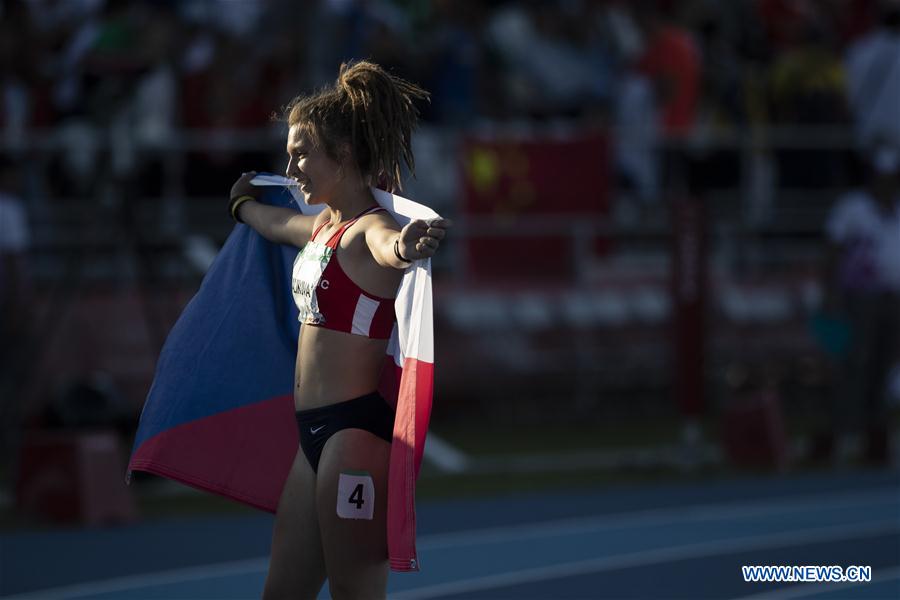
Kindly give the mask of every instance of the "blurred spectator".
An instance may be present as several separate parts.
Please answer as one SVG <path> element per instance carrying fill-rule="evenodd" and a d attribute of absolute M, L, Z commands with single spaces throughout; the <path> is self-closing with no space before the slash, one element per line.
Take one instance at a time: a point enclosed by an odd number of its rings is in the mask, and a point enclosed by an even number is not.
<path fill-rule="evenodd" d="M 696 117 L 690 143 L 692 153 L 691 178 L 694 189 L 735 189 L 741 186 L 741 146 L 738 142 L 740 133 L 750 126 L 748 92 L 751 79 L 750 71 L 756 62 L 754 42 L 759 33 L 751 8 L 746 2 L 739 0 L 726 4 L 709 0 L 696 0 L 686 12 L 686 21 L 695 33 L 703 67 Z"/>
<path fill-rule="evenodd" d="M 604 56 L 586 52 L 585 37 L 577 34 L 577 21 L 582 3 L 576 2 L 561 5 L 553 3 L 528 2 L 523 4 L 507 4 L 495 12 L 487 29 L 490 42 L 497 49 L 503 60 L 507 91 L 514 114 L 508 116 L 524 116 L 542 118 L 557 116 L 584 116 L 584 108 L 610 95 L 609 83 L 604 76 Z"/>
<path fill-rule="evenodd" d="M 486 50 L 483 41 L 483 31 L 487 8 L 479 2 L 454 2 L 442 0 L 434 3 L 433 10 L 427 29 L 423 64 L 420 68 L 422 75 L 420 79 L 432 95 L 430 110 L 426 108 L 425 115 L 431 120 L 453 125 L 460 125 L 484 113 L 484 107 L 479 103 L 481 89 L 486 83 Z"/>
<path fill-rule="evenodd" d="M 798 126 L 818 127 L 823 131 L 833 131 L 848 121 L 845 99 L 845 76 L 833 32 L 828 29 L 826 19 L 818 17 L 798 23 L 793 31 L 797 37 L 782 39 L 786 49 L 778 55 L 771 67 L 770 76 L 770 99 L 774 124 L 787 128 Z M 846 183 L 844 169 L 848 156 L 843 149 L 828 148 L 804 142 L 801 137 L 799 146 L 778 148 L 778 181 L 784 188 L 811 188 L 832 187 Z"/>
<path fill-rule="evenodd" d="M 703 67 L 698 114 L 698 123 L 701 127 L 734 133 L 737 127 L 747 125 L 750 120 L 749 89 L 752 78 L 760 63 L 765 59 L 762 39 L 762 26 L 757 19 L 750 0 L 734 0 L 728 4 L 711 0 L 696 0 L 687 11 L 686 18 L 691 30 L 695 32 Z"/>
<path fill-rule="evenodd" d="M 111 171 L 122 172 L 133 165 L 133 147 L 122 144 L 108 155 L 108 161 L 102 154 L 104 138 L 115 121 L 121 118 L 123 105 L 128 104 L 140 66 L 139 44 L 140 24 L 143 4 L 131 5 L 121 0 L 77 3 L 79 10 L 49 11 L 61 20 L 49 19 L 60 28 L 53 33 L 58 37 L 58 55 L 46 65 L 53 83 L 53 99 L 57 120 L 58 138 L 61 144 L 54 168 L 60 176 L 53 179 L 54 193 L 65 197 L 93 192 L 98 176 Z M 35 6 L 34 12 L 41 15 L 41 8 Z"/>
<path fill-rule="evenodd" d="M 33 123 L 43 103 L 37 70 L 41 48 L 41 40 L 34 26 L 31 16 L 24 3 L 14 1 L 0 4 L 0 150 L 18 152 L 24 149 L 27 131 Z"/>
<path fill-rule="evenodd" d="M 16 351 L 16 344 L 26 320 L 24 316 L 27 312 L 27 298 L 30 287 L 28 280 L 27 255 L 30 242 L 29 229 L 24 204 L 20 194 L 19 172 L 15 162 L 0 154 L 0 341 L 0 353 Z M 0 360 L 4 367 L 10 366 L 6 360 Z"/>
<path fill-rule="evenodd" d="M 260 65 L 261 50 L 253 42 L 227 33 L 199 28 L 190 44 L 181 82 L 181 107 L 184 127 L 189 130 L 255 130 L 268 126 L 270 114 L 277 109 L 278 98 L 270 97 L 266 72 Z M 186 162 L 191 165 L 190 174 L 185 181 L 185 190 L 192 195 L 214 195 L 221 192 L 220 185 L 242 169 L 253 168 L 254 163 L 241 155 L 235 148 L 212 144 L 204 151 L 188 153 Z M 263 159 L 254 164 L 265 164 Z M 273 81 L 273 87 L 279 84 Z"/>
<path fill-rule="evenodd" d="M 321 67 L 314 76 L 314 82 L 318 85 L 331 83 L 333 66 L 327 64 L 332 61 L 338 63 L 353 59 L 369 59 L 385 66 L 392 72 L 402 77 L 406 77 L 415 72 L 422 48 L 415 45 L 413 26 L 413 6 L 382 0 L 326 0 L 321 3 L 321 16 L 328 38 L 314 34 L 324 60 L 318 62 Z"/>
<path fill-rule="evenodd" d="M 163 5 L 139 17 L 142 25 L 138 55 L 140 62 L 139 70 L 128 109 L 127 126 L 133 133 L 136 142 L 154 149 L 168 141 L 178 123 L 176 62 L 181 52 L 180 41 L 182 37 L 180 23 L 174 13 Z"/>
<path fill-rule="evenodd" d="M 869 157 L 870 177 L 866 188 L 850 192 L 838 200 L 827 221 L 827 235 L 832 246 L 826 274 L 826 313 L 842 316 L 850 326 L 849 345 L 843 353 L 844 367 L 837 393 L 833 424 L 844 439 L 854 427 L 864 427 L 866 432 L 865 457 L 872 462 L 885 463 L 889 457 L 886 402 L 890 371 L 900 358 L 900 152 L 896 147 L 882 145 Z"/>
<path fill-rule="evenodd" d="M 267 2 L 238 2 L 231 0 L 188 0 L 180 2 L 182 14 L 194 21 L 207 23 L 218 30 L 226 32 L 231 36 L 245 37 L 249 43 L 252 37 L 258 33 L 265 11 L 271 8 L 266 6 Z"/>
<path fill-rule="evenodd" d="M 868 0 L 864 1 L 852 0 L 829 0 L 828 4 L 831 8 L 832 13 L 833 27 L 836 37 L 842 48 L 846 47 L 855 40 L 870 31 L 878 19 L 880 10 L 879 3 L 883 0 Z"/>
<path fill-rule="evenodd" d="M 857 141 L 863 147 L 869 147 L 878 138 L 883 138 L 896 147 L 900 147 L 900 116 L 897 111 L 900 106 L 900 0 L 881 0 L 880 20 L 877 27 L 854 44 L 847 53 L 846 65 L 848 76 L 848 90 L 849 102 L 855 123 Z"/>
<path fill-rule="evenodd" d="M 635 73 L 624 75 L 620 83 L 614 109 L 614 120 L 616 128 L 616 167 L 618 171 L 620 187 L 625 190 L 634 190 L 641 203 L 645 205 L 660 203 L 660 163 L 658 151 L 661 137 L 656 100 L 651 83 L 647 78 Z"/>
<path fill-rule="evenodd" d="M 632 14 L 618 6 L 606 7 L 604 17 L 607 30 L 620 63 L 620 73 L 616 84 L 612 110 L 615 140 L 615 166 L 620 190 L 623 194 L 615 205 L 617 220 L 627 220 L 637 218 L 633 205 L 632 192 L 641 205 L 646 206 L 660 202 L 660 171 L 659 148 L 661 133 L 658 103 L 652 80 L 634 67 L 643 49 L 644 42 Z"/>
<path fill-rule="evenodd" d="M 801 31 L 805 28 L 809 21 L 819 15 L 821 8 L 816 0 L 756 0 L 756 10 L 767 37 L 769 46 L 777 53 L 792 47 Z"/>
<path fill-rule="evenodd" d="M 0 446 L 8 444 L 14 445 L 18 434 L 20 399 L 19 395 L 27 369 L 23 362 L 31 351 L 30 328 L 33 321 L 32 290 L 27 264 L 30 236 L 24 204 L 20 194 L 19 172 L 18 165 L 4 155 L 0 153 L 0 398 Z M 0 447 L 0 456 L 7 457 L 9 448 Z"/>
<path fill-rule="evenodd" d="M 140 64 L 131 95 L 124 103 L 112 126 L 112 140 L 114 153 L 130 153 L 131 165 L 123 163 L 123 172 L 129 179 L 131 189 L 140 189 L 148 197 L 160 197 L 164 195 L 164 163 L 172 140 L 180 123 L 178 74 L 178 61 L 183 51 L 183 28 L 175 12 L 163 5 L 152 5 L 140 19 L 142 23 L 139 57 Z"/>
<path fill-rule="evenodd" d="M 652 81 L 660 108 L 661 124 L 665 136 L 671 139 L 680 138 L 689 133 L 694 124 L 699 100 L 701 68 L 701 56 L 693 33 L 678 25 L 672 17 L 660 8 L 657 0 L 645 0 L 634 5 L 634 15 L 643 43 L 643 51 L 637 61 L 637 70 Z"/>
<path fill-rule="evenodd" d="M 631 74 L 626 76 L 619 102 L 625 108 L 619 111 L 618 128 L 631 126 L 642 117 L 634 111 L 639 108 L 649 112 L 654 105 L 655 113 L 645 114 L 642 118 L 654 121 L 655 125 L 646 125 L 641 136 L 629 131 L 622 143 L 638 145 L 631 151 L 647 152 L 641 171 L 633 167 L 633 174 L 640 174 L 644 179 L 642 195 L 646 198 L 648 190 L 658 187 L 659 180 L 664 180 L 669 196 L 685 182 L 685 148 L 682 143 L 694 127 L 700 93 L 701 56 L 694 35 L 676 22 L 673 7 L 657 0 L 644 0 L 627 4 L 636 42 L 634 56 L 631 64 Z M 657 135 L 663 145 L 654 150 L 646 147 Z"/>

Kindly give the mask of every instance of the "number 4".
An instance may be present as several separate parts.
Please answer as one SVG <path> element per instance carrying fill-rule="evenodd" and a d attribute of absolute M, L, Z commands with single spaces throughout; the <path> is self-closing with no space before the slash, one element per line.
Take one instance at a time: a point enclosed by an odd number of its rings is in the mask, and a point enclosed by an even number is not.
<path fill-rule="evenodd" d="M 361 509 L 364 503 L 363 494 L 363 484 L 360 483 L 356 485 L 348 500 L 348 503 L 355 504 L 358 511 Z"/>
<path fill-rule="evenodd" d="M 346 519 L 359 519 L 372 520 L 374 516 L 374 510 L 376 502 L 374 492 L 374 484 L 370 475 L 366 472 L 342 472 L 339 477 L 337 493 L 335 499 L 337 504 L 336 508 L 337 516 Z"/>

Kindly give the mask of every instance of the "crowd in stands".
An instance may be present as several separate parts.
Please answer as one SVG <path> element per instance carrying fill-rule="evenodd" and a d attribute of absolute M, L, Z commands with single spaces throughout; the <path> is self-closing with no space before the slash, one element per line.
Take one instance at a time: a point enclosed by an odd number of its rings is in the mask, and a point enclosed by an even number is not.
<path fill-rule="evenodd" d="M 733 145 L 749 138 L 760 144 L 753 167 L 755 180 L 765 180 L 766 165 L 774 165 L 777 187 L 811 189 L 845 188 L 865 181 L 866 168 L 853 169 L 852 155 L 861 153 L 860 165 L 889 165 L 897 187 L 900 141 L 900 0 L 0 0 L 0 263 L 0 306 L 14 301 L 28 244 L 26 174 L 15 171 L 35 157 L 44 165 L 47 198 L 101 198 L 98 187 L 113 178 L 122 190 L 138 189 L 149 197 L 161 194 L 160 161 L 177 137 L 189 134 L 210 144 L 192 149 L 186 160 L 191 169 L 181 187 L 188 196 L 222 196 L 240 172 L 277 159 L 283 142 L 274 142 L 264 157 L 217 142 L 219 132 L 269 133 L 277 141 L 284 126 L 272 117 L 296 95 L 333 81 L 341 61 L 366 57 L 431 91 L 431 103 L 420 106 L 424 123 L 453 133 L 492 124 L 528 125 L 564 122 L 612 131 L 617 182 L 641 203 L 658 202 L 665 185 L 662 147 L 711 148 L 703 164 L 711 186 L 735 187 L 746 162 Z M 877 202 L 853 197 L 837 206 L 826 233 L 835 245 L 884 238 L 885 255 L 896 256 L 897 238 L 882 234 Z M 771 131 L 800 131 L 784 145 Z M 871 380 L 883 381 L 889 362 L 882 360 Z M 0 322 L 8 338 L 17 323 L 8 318 Z M 897 287 L 893 287 L 885 306 L 896 307 Z M 881 404 L 869 416 L 883 415 Z"/>
<path fill-rule="evenodd" d="M 620 161 L 627 176 L 642 178 L 640 161 L 630 160 L 627 148 L 639 151 L 661 136 L 672 140 L 699 133 L 733 132 L 760 125 L 806 125 L 841 126 L 856 122 L 859 142 L 865 146 L 881 135 L 900 145 L 900 127 L 892 109 L 900 100 L 900 4 L 894 0 L 689 0 L 567 0 L 558 2 L 483 0 L 253 0 L 4 0 L 0 5 L 0 137 L 6 151 L 24 147 L 30 131 L 52 129 L 70 150 L 60 164 L 75 190 L 86 185 L 105 135 L 116 148 L 111 157 L 114 169 L 126 171 L 133 166 L 135 145 L 153 148 L 177 130 L 249 130 L 272 127 L 271 116 L 293 96 L 332 80 L 340 60 L 367 57 L 432 90 L 432 103 L 422 108 L 425 121 L 459 128 L 482 121 L 543 120 L 562 117 L 617 127 L 622 134 Z M 796 184 L 814 184 L 817 176 L 800 174 Z"/>

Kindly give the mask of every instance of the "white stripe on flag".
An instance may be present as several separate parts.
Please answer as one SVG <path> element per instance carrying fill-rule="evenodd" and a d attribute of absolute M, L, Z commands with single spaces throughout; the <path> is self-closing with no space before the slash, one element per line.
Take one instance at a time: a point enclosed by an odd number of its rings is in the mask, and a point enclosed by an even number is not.
<path fill-rule="evenodd" d="M 351 333 L 359 335 L 369 336 L 370 328 L 379 304 L 379 302 L 361 294 L 360 295 L 353 315 Z"/>
<path fill-rule="evenodd" d="M 406 273 L 396 302 L 401 347 L 404 357 L 411 358 L 430 363 L 434 363 L 431 281 L 431 267 L 430 258 L 415 263 Z"/>

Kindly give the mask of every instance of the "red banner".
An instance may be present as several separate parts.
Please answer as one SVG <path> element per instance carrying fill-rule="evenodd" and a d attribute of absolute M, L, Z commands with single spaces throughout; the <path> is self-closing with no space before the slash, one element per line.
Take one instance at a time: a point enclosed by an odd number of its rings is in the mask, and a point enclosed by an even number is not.
<path fill-rule="evenodd" d="M 573 230 L 579 219 L 596 219 L 608 214 L 610 178 L 608 139 L 603 132 L 577 135 L 519 138 L 469 138 L 462 145 L 464 197 L 464 210 L 468 221 L 475 226 L 489 225 L 492 232 L 477 231 L 468 237 L 467 252 L 468 275 L 477 279 L 550 280 L 570 279 L 574 273 L 572 255 L 574 247 Z"/>

